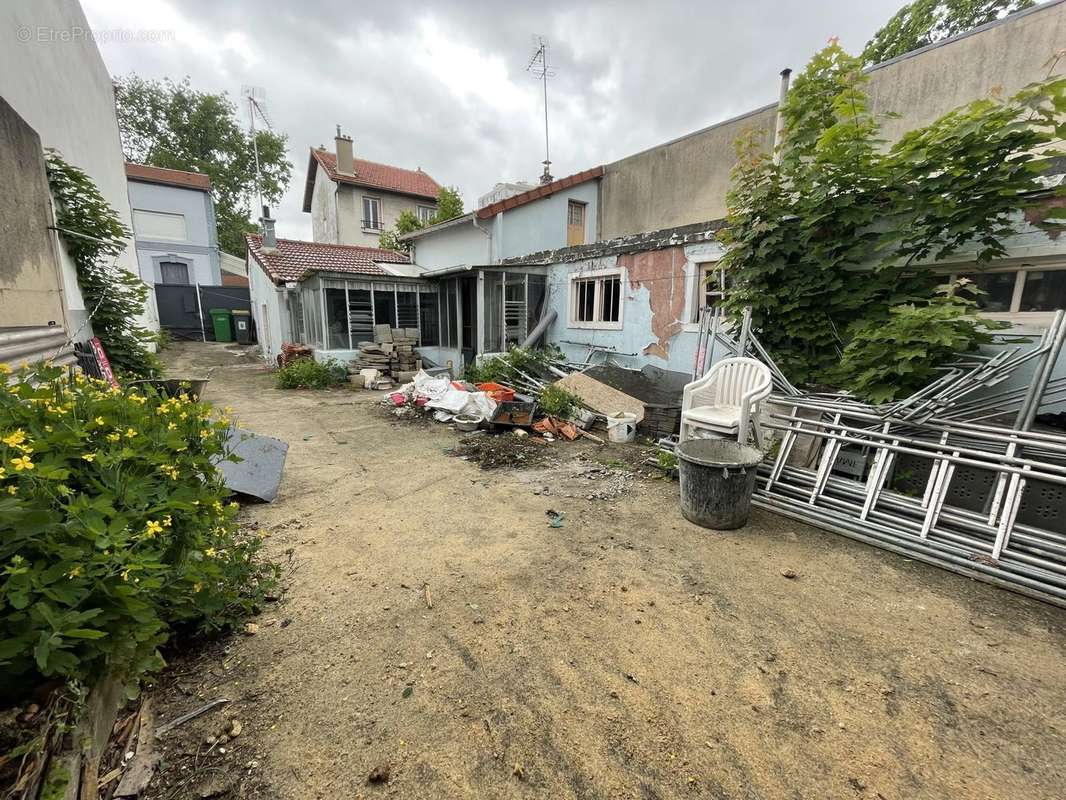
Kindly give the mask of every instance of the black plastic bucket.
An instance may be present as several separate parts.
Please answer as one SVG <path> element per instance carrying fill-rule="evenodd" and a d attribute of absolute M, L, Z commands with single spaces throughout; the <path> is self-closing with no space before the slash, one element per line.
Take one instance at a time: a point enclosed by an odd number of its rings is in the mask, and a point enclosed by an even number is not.
<path fill-rule="evenodd" d="M 682 515 L 689 521 L 704 527 L 719 530 L 731 530 L 744 526 L 748 520 L 758 464 L 763 460 L 763 453 L 755 447 L 739 445 L 736 441 L 720 439 L 695 439 L 684 442 L 677 447 Z"/>

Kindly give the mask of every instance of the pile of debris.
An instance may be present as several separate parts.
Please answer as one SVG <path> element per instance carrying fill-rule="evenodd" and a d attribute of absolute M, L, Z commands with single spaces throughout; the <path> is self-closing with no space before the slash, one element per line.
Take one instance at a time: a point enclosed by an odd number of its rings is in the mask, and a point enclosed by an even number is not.
<path fill-rule="evenodd" d="M 414 350 L 418 343 L 418 328 L 392 328 L 387 324 L 374 326 L 374 342 L 359 341 L 359 354 L 351 365 L 357 373 L 365 369 L 376 369 L 383 375 L 389 375 L 397 381 L 403 382 L 411 380 L 420 367 L 419 360 Z"/>

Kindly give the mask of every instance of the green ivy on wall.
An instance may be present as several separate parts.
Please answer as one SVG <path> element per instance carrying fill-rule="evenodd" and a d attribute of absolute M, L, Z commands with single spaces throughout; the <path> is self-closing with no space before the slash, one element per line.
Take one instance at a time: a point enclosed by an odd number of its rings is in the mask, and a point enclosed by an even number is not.
<path fill-rule="evenodd" d="M 129 232 L 88 175 L 65 161 L 56 151 L 48 149 L 46 155 L 48 181 L 55 201 L 57 226 L 76 271 L 78 281 L 94 333 L 101 341 L 116 374 L 134 377 L 147 377 L 160 370 L 160 363 L 148 347 L 156 335 L 138 326 L 135 319 L 144 309 L 149 290 L 138 277 L 114 264 L 115 259 L 125 248 Z"/>
<path fill-rule="evenodd" d="M 1007 255 L 1002 240 L 1013 232 L 1017 213 L 1034 205 L 1042 159 L 1057 154 L 1048 147 L 1066 134 L 1066 78 L 1056 78 L 1029 86 L 1007 100 L 995 97 L 972 102 L 905 136 L 887 150 L 880 136 L 881 121 L 869 108 L 861 62 L 834 43 L 817 54 L 795 82 L 783 107 L 784 133 L 774 161 L 752 137 L 740 142 L 731 190 L 723 263 L 732 284 L 725 308 L 734 316 L 751 305 L 755 329 L 787 375 L 796 383 L 832 382 L 876 402 L 907 395 L 954 352 L 969 350 L 988 340 L 989 325 L 975 318 L 973 300 L 956 291 L 937 292 L 937 277 L 922 265 L 944 259 L 966 246 L 975 248 L 978 266 Z M 941 347 L 939 334 L 929 333 L 928 347 L 915 346 L 915 339 L 950 318 L 952 350 Z M 896 381 L 872 378 L 871 368 L 900 376 Z M 851 344 L 861 332 L 862 346 Z M 849 370 L 839 369 L 842 355 Z"/>

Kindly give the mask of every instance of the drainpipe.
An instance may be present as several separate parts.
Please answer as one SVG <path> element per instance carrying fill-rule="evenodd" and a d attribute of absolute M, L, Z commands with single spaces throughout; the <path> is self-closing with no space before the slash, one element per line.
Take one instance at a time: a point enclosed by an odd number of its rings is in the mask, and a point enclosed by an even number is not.
<path fill-rule="evenodd" d="M 782 113 L 782 109 L 787 99 L 790 83 L 791 68 L 785 68 L 780 73 L 781 78 L 779 98 L 776 111 L 774 138 L 771 144 L 773 153 L 773 161 L 775 164 L 780 163 L 781 155 L 781 151 L 780 147 L 783 142 L 784 124 L 784 119 Z"/>

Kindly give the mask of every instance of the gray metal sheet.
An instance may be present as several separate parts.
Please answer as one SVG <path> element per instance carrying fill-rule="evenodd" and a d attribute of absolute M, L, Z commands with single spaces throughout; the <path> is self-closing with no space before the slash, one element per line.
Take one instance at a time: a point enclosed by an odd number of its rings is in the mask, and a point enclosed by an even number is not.
<path fill-rule="evenodd" d="M 276 498 L 284 467 L 288 445 L 281 440 L 237 428 L 230 428 L 228 444 L 231 451 L 243 460 L 237 463 L 225 460 L 219 461 L 217 465 L 222 473 L 226 487 L 234 492 L 270 503 Z"/>

